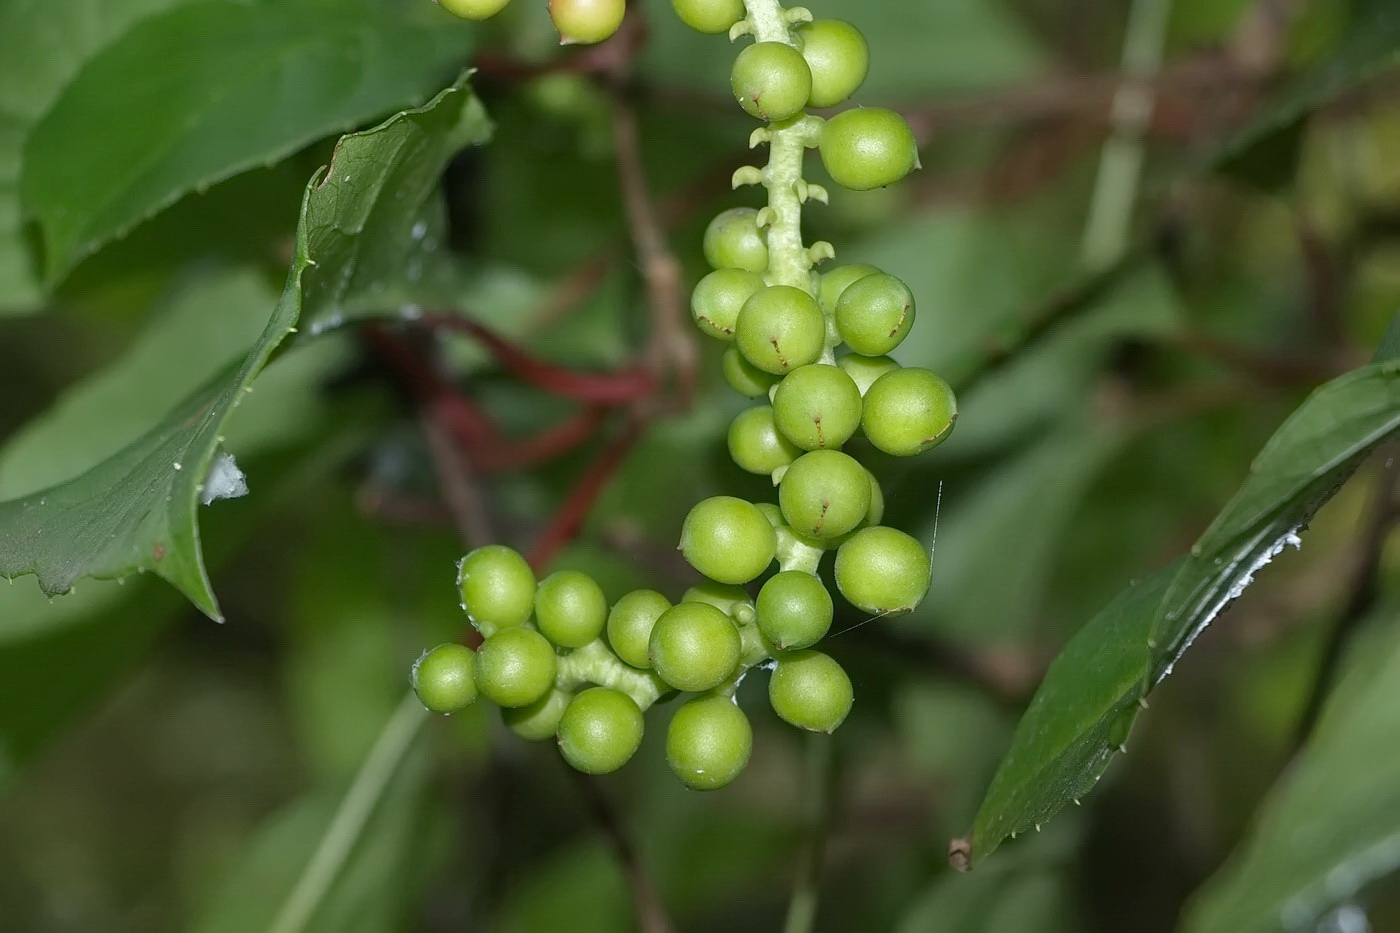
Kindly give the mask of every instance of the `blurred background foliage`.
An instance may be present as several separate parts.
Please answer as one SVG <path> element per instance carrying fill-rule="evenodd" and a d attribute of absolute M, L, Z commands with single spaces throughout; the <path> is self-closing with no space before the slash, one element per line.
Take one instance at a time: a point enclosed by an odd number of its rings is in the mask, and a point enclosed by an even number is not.
<path fill-rule="evenodd" d="M 963 876 L 948 868 L 947 840 L 965 833 L 1029 696 L 1064 641 L 1127 584 L 1186 551 L 1240 484 L 1260 446 L 1314 387 L 1367 361 L 1400 302 L 1400 16 L 1383 0 L 974 1 L 877 5 L 821 0 L 813 11 L 859 24 L 874 52 L 861 103 L 898 107 L 920 133 L 924 170 L 891 191 L 840 192 L 808 214 L 809 236 L 906 279 L 919 299 L 919 325 L 895 356 L 942 372 L 963 389 L 960 424 L 949 442 L 915 462 L 878 461 L 891 518 L 935 547 L 933 592 L 911 617 L 850 627 L 829 648 L 851 671 L 859 700 L 836 745 L 819 929 L 932 931 L 1169 930 L 1191 895 L 1220 869 L 1291 760 L 1337 629 L 1368 628 L 1358 690 L 1381 710 L 1369 747 L 1329 735 L 1334 777 L 1376 767 L 1379 781 L 1400 788 L 1400 761 L 1365 752 L 1399 744 L 1400 679 L 1380 675 L 1396 629 L 1395 451 L 1374 456 L 1165 682 L 1095 795 Z M 328 159 L 333 135 L 427 100 L 465 65 L 495 128 L 491 144 L 462 153 L 444 175 L 446 277 L 436 294 L 553 362 L 601 371 L 633 360 L 651 322 L 618 180 L 613 90 L 568 67 L 540 2 L 518 0 L 489 26 L 464 28 L 423 0 L 325 0 L 0 3 L 0 500 L 22 496 L 74 476 L 141 433 L 257 338 L 279 297 L 306 179 Z M 0 589 L 0 929 L 35 931 L 267 930 L 404 692 L 410 663 L 425 646 L 463 634 L 452 564 L 463 548 L 442 503 L 431 452 L 393 374 L 352 326 L 292 340 L 224 431 L 253 494 L 203 510 L 202 537 L 227 623 L 216 626 L 152 576 L 93 582 L 51 601 L 26 578 Z M 613 931 L 631 924 L 627 878 L 556 753 L 505 734 L 489 708 L 430 724 L 404 754 L 309 930 Z M 206 168 L 188 152 L 188 182 L 151 195 L 47 273 L 18 205 L 22 155 L 56 158 L 80 191 L 123 157 L 111 127 L 92 148 L 66 151 L 53 111 L 84 82 L 122 100 L 108 72 L 144 59 L 179 15 L 214 86 L 236 74 L 246 38 L 202 30 L 201 18 L 296 41 L 280 86 L 340 61 L 315 24 L 344 15 L 333 36 L 374 29 L 366 63 L 307 93 L 328 108 L 271 143 Z M 754 707 L 755 759 L 737 784 L 713 796 L 685 792 L 666 770 L 657 717 L 635 762 L 604 783 L 680 930 L 767 930 L 779 926 L 806 835 L 804 738 L 766 714 L 757 677 L 739 695 Z M 704 345 L 693 409 L 650 425 L 556 564 L 593 572 L 612 598 L 637 585 L 677 594 L 693 581 L 672 546 L 689 505 L 715 493 L 771 498 L 766 484 L 727 460 L 722 433 L 741 404 L 718 378 L 718 347 Z M 712 214 L 756 196 L 727 189 L 752 123 L 726 98 L 731 46 L 684 30 L 663 0 L 645 0 L 631 14 L 646 27 L 627 91 L 640 123 L 645 175 L 688 283 L 701 275 L 700 234 Z M 1098 271 L 1082 258 L 1132 8 L 1167 8 L 1147 125 L 1116 136 L 1143 171 L 1107 210 L 1127 222 Z M 606 428 L 579 450 L 540 467 L 481 478 L 496 534 L 523 548 L 536 536 L 608 439 Z M 554 423 L 568 407 L 524 387 L 464 338 L 436 342 L 473 398 L 515 436 Z M 1400 929 L 1400 885 L 1382 879 L 1320 921 L 1325 929 Z M 1393 794 L 1357 815 L 1400 838 L 1400 800 Z M 162 119 L 143 110 L 118 121 L 138 144 Z M 1329 763 L 1304 774 L 1325 801 Z M 1306 787 L 1269 806 L 1307 810 Z M 238 108 L 266 92 L 240 80 Z"/>

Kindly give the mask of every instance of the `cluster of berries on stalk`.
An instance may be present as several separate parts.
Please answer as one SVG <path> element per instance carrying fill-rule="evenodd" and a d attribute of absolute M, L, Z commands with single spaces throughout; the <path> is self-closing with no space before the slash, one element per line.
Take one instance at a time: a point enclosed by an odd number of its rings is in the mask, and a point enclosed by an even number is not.
<path fill-rule="evenodd" d="M 463 607 L 484 640 L 476 653 L 453 643 L 427 651 L 414 668 L 414 685 L 428 709 L 451 713 L 482 695 L 501 706 L 506 723 L 526 739 L 556 738 L 565 760 L 581 771 L 604 774 L 622 766 L 641 744 L 645 709 L 678 693 L 692 695 L 677 707 L 668 726 L 666 754 L 673 772 L 692 789 L 716 789 L 732 781 L 748 763 L 753 731 L 734 694 L 748 670 L 769 668 L 769 703 L 780 718 L 802 729 L 831 733 L 845 720 L 855 697 L 850 679 L 837 660 L 814 648 L 831 630 L 835 603 L 820 574 L 823 557 L 834 551 L 831 575 L 844 600 L 873 617 L 909 612 L 930 586 L 930 555 L 918 539 L 881 523 L 885 501 L 877 478 L 852 454 L 868 446 L 895 456 L 916 456 L 946 439 L 956 419 L 956 399 L 946 382 L 926 369 L 902 366 L 887 355 L 905 339 L 915 320 L 915 298 L 901 280 L 869 265 L 847 264 L 819 274 L 814 266 L 835 255 L 830 243 L 802 243 L 801 207 L 827 193 L 802 177 L 804 150 L 816 147 L 831 178 L 844 187 L 867 190 L 896 182 L 918 165 L 914 136 L 899 114 L 882 109 L 848 109 L 825 120 L 806 111 L 840 104 L 864 82 L 869 57 L 864 38 L 854 26 L 769 0 L 672 0 L 682 21 L 702 32 L 755 37 L 735 61 L 730 81 L 738 104 L 767 124 L 753 133 L 752 145 L 769 145 L 769 164 L 738 169 L 734 185 L 762 185 L 769 195 L 766 207 L 726 209 L 708 225 L 702 246 L 711 270 L 695 287 L 690 307 L 699 330 L 728 344 L 721 363 L 725 381 L 743 396 L 764 401 L 739 414 L 728 431 L 729 452 L 743 470 L 771 477 L 778 490 L 776 505 L 719 495 L 696 504 L 683 522 L 679 550 L 707 580 L 673 603 L 656 590 L 634 590 L 609 606 L 599 585 L 584 573 L 565 569 L 539 580 L 519 553 L 497 544 L 475 550 L 461 561 L 458 579 Z M 778 570 L 749 592 L 777 561 Z"/>

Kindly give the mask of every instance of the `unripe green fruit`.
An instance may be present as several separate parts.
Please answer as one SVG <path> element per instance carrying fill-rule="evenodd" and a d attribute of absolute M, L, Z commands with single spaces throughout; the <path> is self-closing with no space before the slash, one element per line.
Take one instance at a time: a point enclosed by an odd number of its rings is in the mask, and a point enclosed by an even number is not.
<path fill-rule="evenodd" d="M 493 16 L 498 13 L 508 4 L 509 0 L 436 0 L 444 9 L 461 18 L 476 21 L 484 20 Z"/>
<path fill-rule="evenodd" d="M 720 212 L 707 226 L 703 239 L 703 254 L 713 269 L 739 269 L 761 274 L 767 270 L 769 259 L 765 233 L 758 228 L 756 221 L 758 210 L 748 207 L 737 207 Z"/>
<path fill-rule="evenodd" d="M 868 190 L 889 185 L 900 180 L 919 165 L 917 146 L 912 131 L 902 117 L 893 111 L 879 108 L 862 108 L 845 111 L 829 119 L 823 126 L 819 148 L 823 164 L 835 182 L 852 190 Z"/>
<path fill-rule="evenodd" d="M 782 121 L 799 114 L 807 104 L 812 88 L 813 77 L 808 65 L 800 52 L 785 43 L 769 41 L 756 43 L 743 49 L 736 58 L 731 73 L 731 88 L 741 107 L 752 116 L 769 121 Z"/>
<path fill-rule="evenodd" d="M 644 589 L 632 591 L 624 596 L 613 606 L 606 623 L 608 641 L 614 652 L 623 662 L 637 668 L 645 669 L 650 667 L 649 652 L 649 640 L 656 621 L 672 604 L 661 593 L 651 590 Z"/>
<path fill-rule="evenodd" d="M 739 312 L 749 297 L 765 286 L 762 277 L 756 273 L 737 268 L 724 268 L 714 270 L 701 279 L 692 293 L 691 308 L 694 321 L 701 331 L 720 340 L 732 341 Z"/>
<path fill-rule="evenodd" d="M 560 36 L 561 44 L 595 44 L 612 36 L 620 26 L 625 14 L 625 0 L 549 0 L 548 8 L 550 17 Z"/>
<path fill-rule="evenodd" d="M 729 697 L 714 696 L 695 698 L 678 708 L 669 725 L 666 745 L 668 763 L 675 774 L 687 787 L 697 790 L 716 790 L 732 782 L 746 766 L 752 749 L 752 728 L 746 716 Z"/>
<path fill-rule="evenodd" d="M 787 523 L 797 532 L 821 539 L 836 538 L 857 527 L 866 517 L 870 504 L 871 488 L 867 472 L 853 457 L 835 450 L 818 450 L 803 455 L 788 468 L 779 487 L 780 506 Z"/>
<path fill-rule="evenodd" d="M 819 276 L 818 295 L 821 307 L 829 314 L 834 314 L 839 298 L 850 285 L 864 277 L 882 272 L 877 267 L 866 264 L 847 264 L 832 268 Z"/>
<path fill-rule="evenodd" d="M 837 359 L 837 365 L 850 376 L 855 383 L 863 398 L 869 388 L 880 376 L 900 368 L 897 362 L 886 356 L 871 357 L 858 354 L 849 354 Z"/>
<path fill-rule="evenodd" d="M 775 529 L 786 526 L 786 521 L 781 511 L 780 507 L 774 503 L 758 503 L 757 506 Z"/>
<path fill-rule="evenodd" d="M 914 609 L 927 593 L 931 575 L 931 561 L 929 553 L 917 539 L 896 529 L 883 526 L 871 526 L 858 531 L 838 548 L 835 565 L 835 578 L 842 595 L 857 608 L 878 615 L 902 613 Z"/>
<path fill-rule="evenodd" d="M 562 755 L 575 769 L 590 774 L 610 773 L 622 767 L 635 753 L 640 744 L 644 729 L 643 715 L 636 702 L 624 693 L 604 687 L 593 687 L 579 693 L 568 705 L 559 724 L 558 739 Z"/>
<path fill-rule="evenodd" d="M 818 732 L 831 733 L 844 721 L 853 703 L 853 689 L 849 677 L 839 663 L 823 653 L 809 649 L 780 655 L 769 683 L 769 697 L 771 705 L 780 718 L 797 727 Z"/>
<path fill-rule="evenodd" d="M 658 619 L 651 636 L 650 654 L 653 667 L 666 683 L 679 690 L 690 692 L 698 692 L 716 687 L 732 676 L 740 660 L 741 639 L 735 624 L 728 615 L 711 605 L 701 602 L 682 602 L 671 608 Z"/>
<path fill-rule="evenodd" d="M 775 374 L 784 374 L 795 368 L 815 362 L 820 356 L 825 344 L 826 322 L 816 301 L 803 290 L 791 286 L 778 285 L 767 287 L 757 292 L 746 301 L 737 320 L 735 332 L 736 345 L 747 361 L 760 370 Z"/>
<path fill-rule="evenodd" d="M 465 708 L 475 702 L 478 692 L 473 675 L 474 656 L 471 650 L 460 644 L 449 643 L 438 646 L 423 654 L 413 666 L 412 685 L 419 699 L 428 710 L 437 713 L 448 714 Z"/>
<path fill-rule="evenodd" d="M 891 275 L 880 273 L 862 278 L 844 290 L 837 304 L 834 320 L 840 337 L 857 353 L 872 357 L 887 354 L 898 346 L 908 334 L 915 320 L 915 304 L 913 294 L 902 281 Z"/>
<path fill-rule="evenodd" d="M 541 741 L 555 737 L 563 714 L 572 698 L 570 694 L 557 689 L 553 689 L 531 704 L 521 707 L 503 707 L 501 711 L 502 721 L 518 736 L 529 741 Z"/>
<path fill-rule="evenodd" d="M 489 636 L 498 629 L 518 625 L 528 619 L 534 604 L 536 584 L 535 575 L 523 557 L 513 549 L 500 545 L 488 545 L 468 553 L 458 565 L 458 584 L 463 606 L 473 624 L 485 635 Z"/>
<path fill-rule="evenodd" d="M 681 596 L 681 602 L 696 602 L 710 605 L 733 617 L 738 607 L 751 605 L 751 600 L 746 590 L 742 586 L 724 584 L 711 580 L 705 580 L 687 589 Z"/>
<path fill-rule="evenodd" d="M 810 21 L 798 27 L 797 32 L 802 55 L 809 67 L 811 75 L 809 106 L 819 108 L 834 106 L 849 98 L 865 80 L 869 64 L 869 51 L 865 38 L 855 26 L 842 20 L 823 19 Z"/>
<path fill-rule="evenodd" d="M 742 0 L 672 0 L 674 9 L 681 20 L 689 27 L 704 34 L 723 34 L 728 32 L 732 26 L 746 15 Z"/>
<path fill-rule="evenodd" d="M 867 469 L 866 472 L 870 482 L 871 494 L 871 502 L 866 514 L 865 523 L 871 525 L 878 525 L 883 519 L 885 503 L 882 489 L 876 476 Z"/>
<path fill-rule="evenodd" d="M 771 388 L 777 382 L 778 376 L 759 369 L 746 360 L 735 345 L 725 349 L 722 359 L 722 372 L 727 384 L 738 393 L 748 398 L 757 398 L 766 396 Z"/>
<path fill-rule="evenodd" d="M 540 632 L 554 644 L 566 648 L 579 648 L 598 638 L 604 627 L 608 610 L 605 595 L 597 583 L 588 575 L 575 570 L 563 570 L 550 575 L 540 582 L 536 594 L 535 607 L 536 623 Z"/>
<path fill-rule="evenodd" d="M 684 520 L 679 547 L 687 561 L 705 576 L 722 583 L 743 584 L 757 577 L 772 561 L 776 545 L 774 529 L 752 503 L 733 497 L 719 496 L 704 500 L 695 505 Z"/>
<path fill-rule="evenodd" d="M 556 671 L 556 658 L 553 647 L 544 637 L 532 629 L 517 626 L 503 629 L 485 640 L 477 652 L 474 674 L 477 686 L 482 694 L 502 707 L 522 707 L 530 705 L 543 696 L 553 687 Z"/>
<path fill-rule="evenodd" d="M 861 421 L 861 396 L 853 380 L 838 366 L 818 363 L 794 369 L 779 384 L 773 396 L 773 418 L 778 430 L 792 443 L 805 450 L 841 447 L 854 433 Z"/>
<path fill-rule="evenodd" d="M 957 416 L 956 399 L 952 389 L 945 381 L 929 370 L 910 367 L 890 372 L 877 379 L 866 392 L 863 402 L 862 426 L 868 439 L 880 450 L 896 456 L 912 456 L 923 452 L 942 442 L 952 432 Z"/>
<path fill-rule="evenodd" d="M 757 624 L 764 636 L 780 649 L 805 648 L 818 642 L 826 635 L 832 623 L 834 608 L 832 598 L 820 579 L 812 574 L 801 571 L 783 571 L 770 578 L 762 587 L 756 602 Z"/>
<path fill-rule="evenodd" d="M 742 469 L 755 474 L 768 475 L 796 459 L 803 452 L 777 430 L 774 420 L 774 409 L 769 406 L 758 406 L 742 412 L 732 423 L 728 433 L 728 449 L 735 463 Z"/>

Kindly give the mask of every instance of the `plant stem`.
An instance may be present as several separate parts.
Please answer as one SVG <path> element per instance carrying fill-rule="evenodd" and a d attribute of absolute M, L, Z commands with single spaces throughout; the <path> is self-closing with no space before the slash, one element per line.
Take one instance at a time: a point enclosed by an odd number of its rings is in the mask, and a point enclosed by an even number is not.
<path fill-rule="evenodd" d="M 813 734 L 806 736 L 807 771 L 806 778 L 808 833 L 807 849 L 794 888 L 784 926 L 784 933 L 810 933 L 814 926 L 819 898 L 819 883 L 824 855 L 826 835 L 834 797 L 835 763 L 832 744 L 828 735 Z"/>

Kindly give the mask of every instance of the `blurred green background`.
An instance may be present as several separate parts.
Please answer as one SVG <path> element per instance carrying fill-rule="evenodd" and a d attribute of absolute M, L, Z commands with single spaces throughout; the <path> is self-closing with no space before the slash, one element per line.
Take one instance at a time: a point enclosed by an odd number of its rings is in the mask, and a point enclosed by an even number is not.
<path fill-rule="evenodd" d="M 1065 639 L 1130 582 L 1186 550 L 1242 482 L 1259 447 L 1316 385 L 1366 362 L 1400 301 L 1400 19 L 1384 2 L 995 0 L 881 4 L 820 0 L 813 12 L 856 22 L 872 44 L 872 70 L 858 101 L 901 109 L 921 136 L 923 170 L 893 189 L 833 196 L 807 213 L 808 236 L 904 278 L 919 299 L 918 325 L 895 357 L 940 371 L 962 389 L 960 424 L 949 442 L 914 462 L 875 461 L 893 523 L 935 547 L 933 592 L 912 616 L 857 626 L 828 643 L 855 681 L 856 709 L 833 741 L 837 775 L 820 889 L 822 930 L 1145 931 L 1176 929 L 1186 899 L 1221 867 L 1292 755 L 1323 656 L 1371 555 L 1377 565 L 1363 623 L 1394 626 L 1400 553 L 1381 519 L 1396 482 L 1385 453 L 1369 462 L 1167 679 L 1095 795 L 963 876 L 947 867 L 947 840 L 965 833 L 1027 700 Z M 0 929 L 34 931 L 266 930 L 406 686 L 409 666 L 425 646 L 463 634 L 452 565 L 461 553 L 419 424 L 387 370 L 348 327 L 296 337 L 229 422 L 225 443 L 247 473 L 252 495 L 201 509 L 203 542 L 227 622 L 215 625 L 152 575 L 79 585 L 51 601 L 26 577 L 0 589 Z M 491 143 L 458 156 L 444 177 L 449 300 L 552 360 L 586 370 L 621 366 L 647 338 L 648 310 L 618 185 L 610 92 L 565 67 L 541 1 L 519 0 L 490 25 L 464 28 L 425 0 L 356 0 L 335 13 L 319 0 L 283 0 L 298 29 L 344 14 L 414 24 L 383 36 L 382 56 L 417 57 L 423 71 L 256 164 L 229 166 L 79 262 L 51 288 L 32 279 L 35 231 L 10 218 L 0 245 L 0 500 L 64 481 L 142 432 L 262 331 L 287 271 L 303 184 L 328 157 L 334 133 L 425 101 L 464 65 L 496 129 Z M 554 748 L 517 741 L 487 706 L 429 725 L 405 757 L 310 928 L 331 931 L 614 931 L 633 923 L 624 876 Z M 755 725 L 755 758 L 739 782 L 715 795 L 686 792 L 666 770 L 658 715 L 634 763 L 604 782 L 680 930 L 779 929 L 808 828 L 803 787 L 808 740 L 771 716 L 758 675 L 739 694 Z M 556 564 L 594 573 L 612 599 L 639 585 L 676 595 L 695 580 L 672 550 L 682 517 L 698 498 L 723 493 L 769 501 L 772 489 L 727 461 L 723 431 L 743 404 L 718 379 L 719 348 L 696 337 L 702 384 L 691 411 L 653 424 Z M 727 189 L 753 123 L 728 100 L 729 43 L 686 31 L 662 0 L 643 3 L 647 31 L 631 77 L 647 177 L 689 284 L 703 272 L 699 235 L 714 212 L 759 197 Z M 83 70 L 161 20 L 224 0 L 0 2 L 0 209 L 10 211 L 30 128 Z M 508 544 L 528 545 L 605 442 L 606 434 L 546 466 L 482 478 L 493 526 Z M 522 386 L 461 337 L 437 345 L 475 399 L 517 435 L 549 424 L 568 408 Z M 1111 116 L 1133 7 L 1164 11 L 1151 117 L 1138 131 Z M 1361 899 L 1373 930 L 1400 929 L 1400 886 L 1382 880 Z M 1105 153 L 1142 169 L 1108 194 L 1099 183 Z M 33 61 L 62 64 L 46 91 L 22 86 Z M 75 164 L 120 159 L 96 143 Z M 132 138 L 157 132 L 133 114 Z"/>

